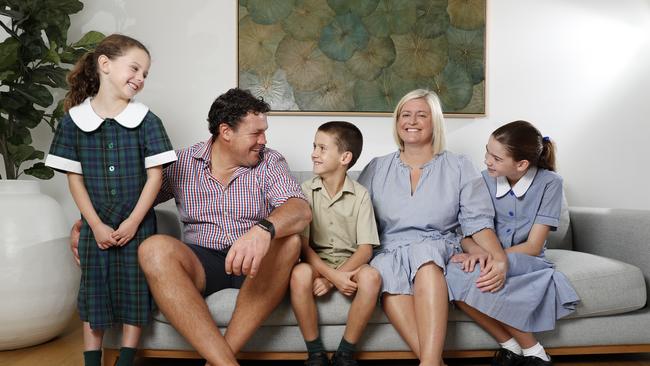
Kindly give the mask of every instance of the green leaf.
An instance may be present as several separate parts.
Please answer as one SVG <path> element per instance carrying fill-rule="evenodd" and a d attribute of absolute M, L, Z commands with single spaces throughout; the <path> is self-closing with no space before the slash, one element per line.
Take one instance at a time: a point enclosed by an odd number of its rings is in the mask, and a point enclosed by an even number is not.
<path fill-rule="evenodd" d="M 13 135 L 9 136 L 7 141 L 11 144 L 16 146 L 25 144 L 27 145 L 32 143 L 32 140 L 30 131 L 28 128 L 20 126 L 14 126 Z"/>
<path fill-rule="evenodd" d="M 41 85 L 36 84 L 32 84 L 27 86 L 23 85 L 18 85 L 14 86 L 15 90 L 27 98 L 31 102 L 41 106 L 46 107 L 50 106 L 53 102 L 53 97 L 49 90 L 45 87 Z"/>
<path fill-rule="evenodd" d="M 0 44 L 0 70 L 15 69 L 17 68 L 18 58 L 18 54 L 20 46 L 19 41 L 13 38 L 8 38 L 1 43 Z"/>
<path fill-rule="evenodd" d="M 16 93 L 6 92 L 0 92 L 0 105 L 6 110 L 15 110 L 21 107 L 27 103 L 27 100 L 23 96 Z"/>
<path fill-rule="evenodd" d="M 40 2 L 43 2 L 43 7 L 51 9 L 56 9 L 61 12 L 67 14 L 73 14 L 77 13 L 82 10 L 84 6 L 82 2 L 78 0 L 44 0 Z"/>
<path fill-rule="evenodd" d="M 38 68 L 33 71 L 31 76 L 33 83 L 43 84 L 52 87 L 56 88 L 67 89 L 66 75 L 68 70 L 56 66 L 50 65 L 46 65 Z"/>
<path fill-rule="evenodd" d="M 51 179 L 54 175 L 54 171 L 52 168 L 45 166 L 43 162 L 38 162 L 31 167 L 23 171 L 25 174 L 33 176 L 40 179 L 47 180 Z"/>
<path fill-rule="evenodd" d="M 31 146 L 24 144 L 18 145 L 8 144 L 8 149 L 10 157 L 14 163 L 18 166 L 23 162 L 30 159 L 29 158 L 36 150 Z"/>
<path fill-rule="evenodd" d="M 34 128 L 38 126 L 43 119 L 44 111 L 31 108 L 22 108 L 16 112 L 16 119 L 20 124 L 22 126 L 29 128 Z"/>
<path fill-rule="evenodd" d="M 95 31 L 89 31 L 78 41 L 71 45 L 75 48 L 94 49 L 98 43 L 102 41 L 106 37 L 103 33 Z"/>
<path fill-rule="evenodd" d="M 4 82 L 2 83 L 3 85 L 5 81 L 6 82 L 14 81 L 15 80 L 17 75 L 16 74 L 13 70 L 6 70 L 8 71 L 4 71 L 0 72 L 0 82 Z"/>
<path fill-rule="evenodd" d="M 60 63 L 60 59 L 59 55 L 57 51 L 57 44 L 54 40 L 50 40 L 50 47 L 43 60 L 48 61 L 52 63 L 57 65 Z"/>

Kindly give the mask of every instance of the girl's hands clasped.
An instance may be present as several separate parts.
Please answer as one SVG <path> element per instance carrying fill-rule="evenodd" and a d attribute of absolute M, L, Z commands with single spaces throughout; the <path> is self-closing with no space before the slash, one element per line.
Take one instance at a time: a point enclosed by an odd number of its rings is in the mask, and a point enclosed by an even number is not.
<path fill-rule="evenodd" d="M 483 267 L 480 275 L 476 282 L 477 287 L 483 292 L 496 292 L 503 288 L 505 284 L 508 266 L 507 261 L 507 257 L 502 258 L 495 258 L 490 256 L 486 262 L 485 266 Z"/>

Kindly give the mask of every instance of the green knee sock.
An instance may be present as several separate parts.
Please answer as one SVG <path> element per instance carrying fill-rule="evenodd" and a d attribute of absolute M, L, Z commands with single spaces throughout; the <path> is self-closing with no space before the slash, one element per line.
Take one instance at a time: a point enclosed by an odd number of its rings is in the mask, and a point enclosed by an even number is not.
<path fill-rule="evenodd" d="M 116 366 L 132 366 L 134 362 L 135 355 L 138 349 L 126 347 L 121 347 L 119 357 Z"/>
<path fill-rule="evenodd" d="M 83 355 L 84 357 L 84 365 L 87 366 L 101 366 L 102 351 L 101 350 L 84 351 Z"/>
<path fill-rule="evenodd" d="M 344 352 L 352 354 L 356 351 L 356 345 L 348 342 L 345 338 L 342 338 L 336 353 L 340 352 Z"/>
<path fill-rule="evenodd" d="M 312 341 L 305 341 L 308 353 L 314 353 L 325 352 L 325 349 L 321 339 L 320 336 L 318 337 Z"/>

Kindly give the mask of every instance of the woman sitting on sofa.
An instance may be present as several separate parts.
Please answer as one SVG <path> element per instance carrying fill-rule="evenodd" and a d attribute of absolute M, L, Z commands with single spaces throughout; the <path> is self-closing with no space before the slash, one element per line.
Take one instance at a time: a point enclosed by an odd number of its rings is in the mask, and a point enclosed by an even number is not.
<path fill-rule="evenodd" d="M 406 94 L 397 105 L 394 114 L 394 136 L 399 148 L 396 152 L 372 160 L 364 169 L 358 179 L 370 192 L 376 215 L 381 245 L 370 264 L 381 272 L 382 278 L 382 304 L 386 315 L 423 365 L 443 365 L 442 356 L 448 316 L 448 291 L 444 275 L 446 266 L 451 256 L 459 250 L 462 235 L 458 234 L 459 228 L 466 236 L 470 236 L 484 248 L 490 248 L 492 259 L 486 267 L 484 275 L 479 278 L 477 285 L 485 291 L 498 291 L 504 285 L 507 268 L 507 259 L 493 230 L 494 211 L 490 203 L 489 194 L 480 174 L 467 157 L 446 151 L 443 115 L 438 97 L 431 91 L 419 89 Z"/>

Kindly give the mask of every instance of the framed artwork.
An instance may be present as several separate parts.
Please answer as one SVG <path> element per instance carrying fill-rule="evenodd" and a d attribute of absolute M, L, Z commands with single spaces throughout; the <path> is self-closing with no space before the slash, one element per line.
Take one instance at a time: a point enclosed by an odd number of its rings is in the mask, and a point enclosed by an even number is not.
<path fill-rule="evenodd" d="M 413 89 L 424 88 L 435 91 L 439 96 L 446 116 L 483 116 L 486 112 L 485 90 L 486 50 L 486 0 L 238 0 L 238 84 L 268 102 L 275 114 L 362 114 L 383 115 L 390 114 L 402 96 Z"/>

